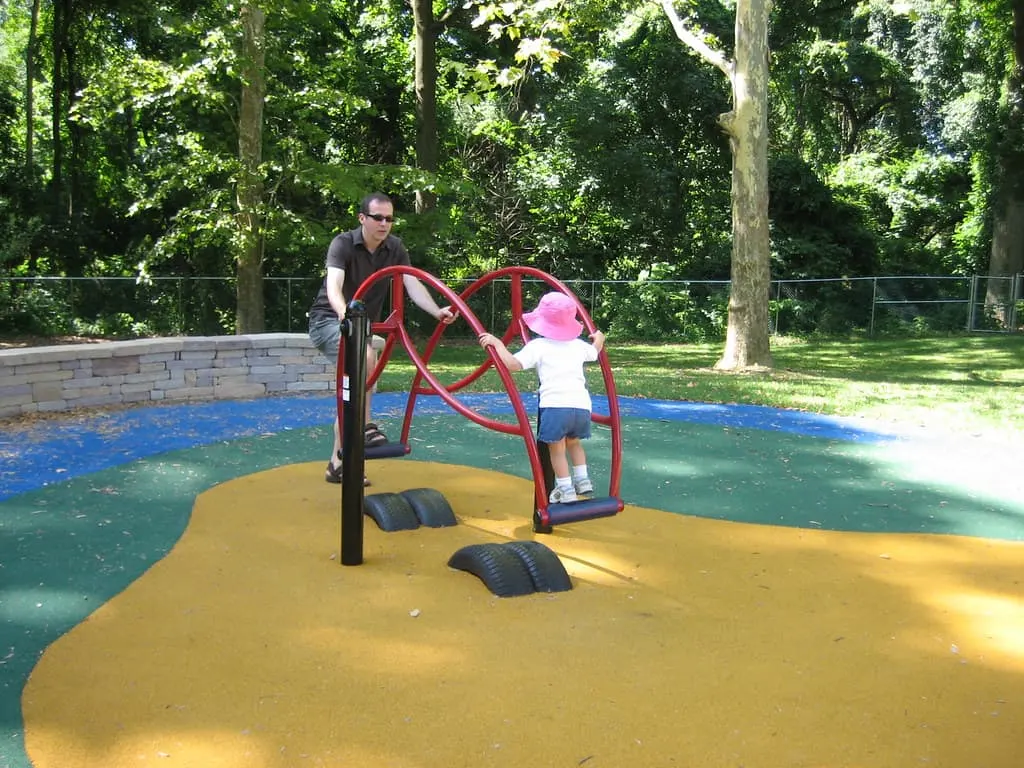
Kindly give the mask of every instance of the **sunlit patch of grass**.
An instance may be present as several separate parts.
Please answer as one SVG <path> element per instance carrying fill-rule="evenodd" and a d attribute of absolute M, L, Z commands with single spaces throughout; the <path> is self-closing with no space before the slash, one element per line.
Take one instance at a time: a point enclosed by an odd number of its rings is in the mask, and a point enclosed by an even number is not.
<path fill-rule="evenodd" d="M 720 344 L 683 345 L 679 344 L 638 345 L 609 342 L 608 353 L 618 394 L 626 396 L 730 404 L 754 404 L 842 416 L 854 416 L 968 432 L 1001 432 L 1024 437 L 1024 336 L 992 336 L 926 339 L 818 341 L 772 339 L 774 369 L 754 372 L 724 372 L 713 369 L 723 350 Z M 489 357 L 474 343 L 453 343 L 437 348 L 429 370 L 447 386 L 477 369 Z M 407 390 L 415 369 L 401 351 L 392 358 L 380 385 L 383 390 Z M 500 377 L 492 370 L 464 391 L 501 391 Z M 590 365 L 587 377 L 593 392 L 604 392 L 600 369 Z M 534 373 L 516 374 L 516 383 L 524 392 L 535 388 Z"/>

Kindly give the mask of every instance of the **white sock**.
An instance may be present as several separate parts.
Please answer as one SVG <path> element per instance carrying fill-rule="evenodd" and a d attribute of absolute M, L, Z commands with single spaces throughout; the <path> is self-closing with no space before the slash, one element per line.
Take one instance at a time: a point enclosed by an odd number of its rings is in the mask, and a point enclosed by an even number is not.
<path fill-rule="evenodd" d="M 569 489 L 573 487 L 573 485 L 569 477 L 555 477 L 556 486 L 565 489 Z"/>
<path fill-rule="evenodd" d="M 578 481 L 588 478 L 588 469 L 586 464 L 581 464 L 573 467 L 572 471 L 573 479 Z"/>

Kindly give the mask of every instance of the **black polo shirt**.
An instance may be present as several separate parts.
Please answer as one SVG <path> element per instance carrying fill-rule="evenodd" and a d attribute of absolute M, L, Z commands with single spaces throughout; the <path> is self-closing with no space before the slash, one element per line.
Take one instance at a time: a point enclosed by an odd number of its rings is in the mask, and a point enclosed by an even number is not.
<path fill-rule="evenodd" d="M 346 303 L 350 302 L 359 286 L 374 273 L 386 267 L 398 265 L 410 266 L 410 257 L 402 241 L 397 236 L 389 235 L 371 255 L 362 238 L 362 227 L 338 235 L 333 239 L 327 251 L 326 266 L 344 270 L 343 293 Z M 391 280 L 378 281 L 363 298 L 370 321 L 377 321 L 389 292 Z M 311 324 L 339 318 L 327 299 L 326 276 L 309 312 Z"/>

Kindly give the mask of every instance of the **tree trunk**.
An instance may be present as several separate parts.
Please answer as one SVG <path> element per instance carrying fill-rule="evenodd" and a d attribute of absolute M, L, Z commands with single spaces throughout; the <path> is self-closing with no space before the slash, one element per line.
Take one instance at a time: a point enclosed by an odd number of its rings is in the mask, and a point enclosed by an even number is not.
<path fill-rule="evenodd" d="M 28 40 L 26 47 L 26 63 L 25 76 L 26 80 L 25 95 L 25 164 L 26 170 L 30 175 L 34 174 L 33 168 L 34 164 L 34 82 L 36 75 L 35 67 L 38 49 L 38 24 L 40 5 L 40 0 L 33 0 L 32 5 Z"/>
<path fill-rule="evenodd" d="M 242 85 L 239 124 L 239 151 L 240 169 L 236 192 L 237 206 L 237 251 L 236 334 L 264 332 L 265 327 L 262 263 L 263 250 L 262 209 L 263 200 L 262 161 L 262 119 L 266 92 L 264 48 L 264 11 L 253 3 L 242 4 L 240 13 L 243 31 L 241 58 Z"/>
<path fill-rule="evenodd" d="M 729 370 L 772 366 L 769 342 L 770 243 L 768 213 L 768 25 L 769 7 L 766 0 L 738 0 L 736 11 L 736 60 L 732 80 L 734 112 L 724 118 L 724 125 L 729 133 L 732 151 L 732 234 L 731 281 L 726 346 L 716 368 Z"/>
<path fill-rule="evenodd" d="M 999 158 L 1000 182 L 994 206 L 993 233 L 985 301 L 986 309 L 1006 327 L 1010 318 L 1010 302 L 1013 276 L 1024 271 L 1024 181 L 1020 177 L 1020 169 L 1024 168 L 1024 148 L 1019 146 L 1019 137 L 1024 135 L 1024 2 L 1017 0 L 1013 5 L 1014 60 L 1006 81 L 1006 95 L 1009 105 L 1008 121 L 1003 130 L 1007 138 Z"/>
<path fill-rule="evenodd" d="M 75 109 L 78 95 L 85 84 L 81 80 L 74 34 L 69 34 L 66 49 L 66 72 L 65 77 L 67 85 L 66 94 L 67 116 L 66 127 L 69 151 L 65 156 L 66 200 L 67 213 L 74 233 L 75 255 L 79 258 L 84 257 L 78 245 L 80 241 L 80 229 L 83 213 L 79 204 L 82 188 L 82 153 L 83 135 L 82 124 L 78 121 L 70 118 Z"/>
<path fill-rule="evenodd" d="M 987 312 L 997 319 L 1003 327 L 1007 327 L 1011 317 L 1010 305 L 1014 275 L 1024 272 L 1024 198 L 1018 195 L 1009 195 L 1003 204 L 996 211 L 993 229 L 993 236 L 985 299 L 985 305 Z"/>
<path fill-rule="evenodd" d="M 412 0 L 415 31 L 415 92 L 418 122 L 418 130 L 416 144 L 416 159 L 418 167 L 433 173 L 437 171 L 438 148 L 436 109 L 436 47 L 437 27 L 434 22 L 432 0 Z M 421 212 L 433 208 L 436 203 L 436 197 L 432 191 L 420 188 L 416 193 L 416 211 Z"/>
<path fill-rule="evenodd" d="M 64 68 L 70 10 L 68 0 L 56 0 L 53 4 L 53 25 L 51 41 L 52 51 L 51 104 L 52 157 L 51 180 L 51 190 L 56 224 L 62 222 L 66 219 L 63 166 L 64 155 L 63 148 L 62 127 L 65 115 L 64 104 L 64 94 L 66 90 L 66 79 Z"/>

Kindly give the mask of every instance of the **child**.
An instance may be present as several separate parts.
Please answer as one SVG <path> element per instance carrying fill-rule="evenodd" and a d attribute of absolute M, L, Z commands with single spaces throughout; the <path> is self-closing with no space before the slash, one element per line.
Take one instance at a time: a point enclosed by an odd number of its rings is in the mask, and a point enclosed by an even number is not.
<path fill-rule="evenodd" d="M 542 297 L 536 309 L 522 316 L 528 328 L 539 335 L 513 355 L 497 337 L 487 333 L 481 334 L 479 340 L 482 348 L 493 347 L 499 358 L 513 372 L 536 367 L 539 380 L 538 440 L 547 444 L 556 484 L 549 497 L 550 503 L 571 503 L 578 500 L 578 496 L 592 494 L 593 486 L 588 476 L 585 453 L 580 440 L 590 438 L 592 405 L 584 374 L 584 363 L 596 361 L 606 338 L 600 330 L 590 335 L 590 344 L 578 338 L 584 326 L 576 319 L 576 304 L 567 296 L 558 292 L 549 292 Z M 573 465 L 571 479 L 567 454 Z"/>

